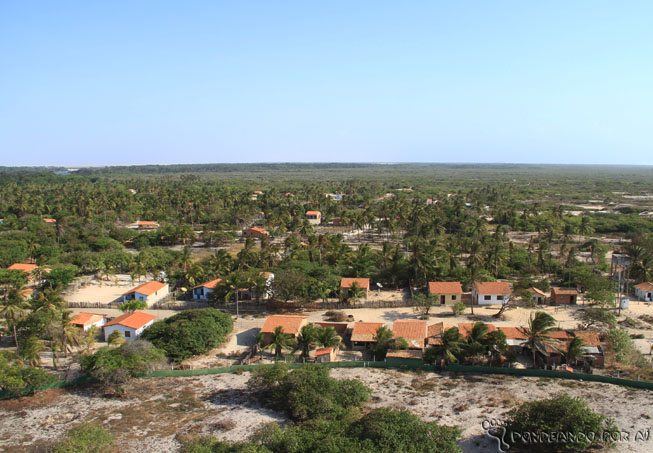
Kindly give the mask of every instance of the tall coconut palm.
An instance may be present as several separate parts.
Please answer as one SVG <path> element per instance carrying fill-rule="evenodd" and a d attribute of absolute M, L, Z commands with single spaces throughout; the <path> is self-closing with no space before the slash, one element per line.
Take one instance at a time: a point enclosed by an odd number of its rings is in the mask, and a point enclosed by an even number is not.
<path fill-rule="evenodd" d="M 574 337 L 568 344 L 565 353 L 564 353 L 567 363 L 570 364 L 586 357 L 588 355 L 583 348 L 584 344 L 582 339 L 579 337 Z"/>
<path fill-rule="evenodd" d="M 370 348 L 375 360 L 382 360 L 385 356 L 389 347 L 389 344 L 393 337 L 393 331 L 384 326 L 378 328 L 375 335 L 374 342 Z"/>
<path fill-rule="evenodd" d="M 327 327 L 325 328 L 320 328 L 316 329 L 317 342 L 320 346 L 325 347 L 340 347 L 342 343 L 342 339 L 337 333 L 333 327 Z"/>
<path fill-rule="evenodd" d="M 14 289 L 9 290 L 8 294 L 2 299 L 2 308 L 0 309 L 0 313 L 8 322 L 8 324 L 12 330 L 15 346 L 18 347 L 18 342 L 16 326 L 17 321 L 25 314 L 27 307 L 25 299 L 19 289 L 14 288 Z"/>
<path fill-rule="evenodd" d="M 448 329 L 443 333 L 440 344 L 433 347 L 433 351 L 435 355 L 440 356 L 444 363 L 457 361 L 464 344 L 458 329 L 456 326 Z"/>
<path fill-rule="evenodd" d="M 99 327 L 95 326 L 91 326 L 88 330 L 84 331 L 81 342 L 86 348 L 86 353 L 89 354 L 91 349 L 95 344 L 100 331 Z"/>
<path fill-rule="evenodd" d="M 274 349 L 275 353 L 275 358 L 281 357 L 282 351 L 285 349 L 291 349 L 294 342 L 292 336 L 287 334 L 283 333 L 283 328 L 280 326 L 273 331 L 270 343 L 263 348 L 266 349 Z"/>
<path fill-rule="evenodd" d="M 296 343 L 294 351 L 301 350 L 301 358 L 306 359 L 309 357 L 310 350 L 318 343 L 318 335 L 316 327 L 311 323 L 309 323 L 301 328 L 299 332 L 296 337 Z"/>
<path fill-rule="evenodd" d="M 22 342 L 20 350 L 20 355 L 23 361 L 31 366 L 37 366 L 41 364 L 40 353 L 45 350 L 45 346 L 42 340 L 35 336 L 30 336 Z"/>
<path fill-rule="evenodd" d="M 549 334 L 556 330 L 556 320 L 550 315 L 545 312 L 539 311 L 530 317 L 528 327 L 524 328 L 520 328 L 526 337 L 527 338 L 525 344 L 532 352 L 533 367 L 536 368 L 536 352 L 538 351 L 544 354 L 548 354 L 545 348 L 556 341 L 550 337 Z"/>
<path fill-rule="evenodd" d="M 467 341 L 466 350 L 468 354 L 478 359 L 478 355 L 486 350 L 485 342 L 487 338 L 489 332 L 489 328 L 485 323 L 481 322 L 477 322 L 473 324 L 472 329 L 466 339 Z"/>

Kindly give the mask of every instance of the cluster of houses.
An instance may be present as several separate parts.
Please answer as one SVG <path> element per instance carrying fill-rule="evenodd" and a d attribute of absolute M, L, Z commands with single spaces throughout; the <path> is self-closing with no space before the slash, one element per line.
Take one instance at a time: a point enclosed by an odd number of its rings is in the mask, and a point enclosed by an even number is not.
<path fill-rule="evenodd" d="M 353 350 L 368 350 L 377 342 L 377 331 L 384 326 L 392 330 L 394 339 L 403 338 L 407 345 L 406 349 L 388 351 L 386 360 L 399 364 L 422 363 L 423 353 L 427 347 L 441 345 L 444 332 L 452 327 L 456 327 L 463 338 L 468 337 L 472 330 L 474 323 L 460 323 L 454 326 L 443 322 L 431 324 L 424 320 L 410 319 L 397 319 L 390 325 L 378 322 L 365 322 L 361 321 L 352 323 L 316 322 L 312 324 L 321 327 L 333 327 L 343 340 L 349 343 Z M 539 363 L 548 367 L 556 367 L 564 362 L 563 353 L 568 343 L 575 337 L 581 337 L 586 358 L 582 361 L 593 367 L 604 367 L 604 354 L 598 334 L 591 331 L 569 330 L 557 330 L 548 335 L 552 338 L 551 344 L 547 344 L 545 353 L 537 352 L 537 359 Z M 263 334 L 263 345 L 271 343 L 274 330 L 280 327 L 284 333 L 294 338 L 308 322 L 305 316 L 297 315 L 270 315 L 266 320 L 261 330 Z M 497 330 L 502 331 L 506 337 L 506 342 L 511 351 L 517 354 L 524 354 L 527 349 L 527 337 L 522 327 L 496 326 L 492 324 L 486 324 L 489 332 Z M 322 348 L 311 352 L 311 357 L 317 362 L 327 362 L 336 360 L 338 348 Z"/>
<path fill-rule="evenodd" d="M 103 336 L 106 342 L 112 333 L 116 331 L 120 332 L 127 342 L 139 337 L 141 333 L 153 323 L 156 317 L 150 314 L 141 312 L 136 312 L 124 314 L 115 318 L 111 319 L 105 314 L 80 312 L 73 317 L 70 322 L 72 325 L 76 326 L 85 331 L 94 326 L 98 327 L 103 332 Z"/>

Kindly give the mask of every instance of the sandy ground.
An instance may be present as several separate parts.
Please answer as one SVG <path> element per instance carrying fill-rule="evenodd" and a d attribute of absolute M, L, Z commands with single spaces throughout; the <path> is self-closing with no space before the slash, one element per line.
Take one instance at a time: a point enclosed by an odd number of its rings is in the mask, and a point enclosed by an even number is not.
<path fill-rule="evenodd" d="M 55 440 L 72 427 L 83 422 L 99 423 L 113 433 L 121 450 L 125 452 L 174 452 L 180 445 L 177 439 L 185 434 L 210 434 L 223 439 L 242 440 L 264 423 L 285 421 L 284 415 L 265 409 L 250 397 L 246 389 L 248 373 L 190 377 L 137 379 L 126 386 L 128 399 L 107 398 L 98 387 L 91 387 L 68 391 L 58 390 L 44 392 L 36 397 L 0 403 L 0 451 L 15 452 L 29 451 Z M 496 450 L 494 441 L 484 435 L 481 422 L 489 418 L 502 418 L 509 409 L 519 402 L 543 398 L 562 391 L 586 399 L 592 408 L 615 419 L 620 429 L 631 433 L 652 428 L 651 392 L 614 386 L 607 384 L 504 376 L 458 375 L 360 369 L 333 369 L 333 377 L 360 379 L 375 390 L 368 408 L 385 407 L 406 408 L 426 420 L 449 425 L 458 425 L 464 430 L 461 446 L 466 453 Z M 653 450 L 653 440 L 618 444 L 616 452 L 648 452 Z"/>
<path fill-rule="evenodd" d="M 148 280 L 143 279 L 140 281 L 133 281 L 129 275 L 125 274 L 112 275 L 108 280 L 100 280 L 94 279 L 87 283 L 83 286 L 65 295 L 64 299 L 69 302 L 87 302 L 110 303 L 115 301 L 119 298 L 126 292 L 140 284 L 144 283 Z"/>

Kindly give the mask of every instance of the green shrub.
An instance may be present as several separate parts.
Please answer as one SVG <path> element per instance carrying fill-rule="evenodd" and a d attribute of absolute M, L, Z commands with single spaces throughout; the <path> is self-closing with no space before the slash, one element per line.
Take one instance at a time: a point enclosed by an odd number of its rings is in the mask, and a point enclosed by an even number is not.
<path fill-rule="evenodd" d="M 145 340 L 135 340 L 124 344 L 117 348 L 103 347 L 93 354 L 82 356 L 80 363 L 83 371 L 106 385 L 118 385 L 126 382 L 131 378 L 152 370 L 165 362 L 165 353 Z"/>
<path fill-rule="evenodd" d="M 7 392 L 15 396 L 26 394 L 32 394 L 41 387 L 51 384 L 57 381 L 56 377 L 42 369 L 25 366 L 13 353 L 5 352 L 0 353 L 0 391 Z"/>
<path fill-rule="evenodd" d="M 248 384 L 250 389 L 260 394 L 263 403 L 272 408 L 285 411 L 293 421 L 303 421 L 318 417 L 334 418 L 342 415 L 346 409 L 356 407 L 369 400 L 372 391 L 359 380 L 340 380 L 329 377 L 330 369 L 319 365 L 308 365 L 290 372 L 282 364 L 268 367 L 261 367 L 254 370 Z"/>
<path fill-rule="evenodd" d="M 171 317 L 153 324 L 142 333 L 141 338 L 150 341 L 158 348 L 162 349 L 173 362 L 178 363 L 192 356 L 202 354 L 220 345 L 233 329 L 233 321 L 231 316 L 213 308 L 205 308 L 185 311 Z"/>
<path fill-rule="evenodd" d="M 54 453 L 102 453 L 106 451 L 107 447 L 111 446 L 114 442 L 113 436 L 102 427 L 94 425 L 83 425 L 74 428 L 67 432 L 64 439 L 53 448 Z"/>
<path fill-rule="evenodd" d="M 592 410 L 585 401 L 579 398 L 573 398 L 566 394 L 562 394 L 549 399 L 527 402 L 509 412 L 506 427 L 506 434 L 505 439 L 516 439 L 515 448 L 523 448 L 529 451 L 559 451 L 582 452 L 592 448 L 599 448 L 608 446 L 611 442 L 604 440 L 604 433 L 618 433 L 618 428 L 614 425 L 614 421 Z M 556 438 L 552 437 L 550 441 L 541 443 L 523 441 L 528 437 L 522 433 L 561 433 L 570 434 L 569 439 L 556 442 Z M 610 439 L 609 435 L 605 436 Z"/>
<path fill-rule="evenodd" d="M 459 302 L 457 303 L 451 307 L 453 312 L 454 316 L 458 316 L 462 314 L 466 309 L 467 308 L 465 304 L 461 302 Z"/>
<path fill-rule="evenodd" d="M 633 342 L 628 332 L 625 330 L 617 328 L 612 328 L 606 334 L 605 339 L 610 348 L 615 354 L 618 361 L 623 362 L 627 362 L 634 348 Z"/>

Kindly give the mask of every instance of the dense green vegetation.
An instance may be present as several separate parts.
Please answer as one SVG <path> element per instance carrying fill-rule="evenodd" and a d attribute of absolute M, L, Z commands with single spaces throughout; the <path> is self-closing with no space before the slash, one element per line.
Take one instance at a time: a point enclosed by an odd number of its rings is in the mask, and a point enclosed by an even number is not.
<path fill-rule="evenodd" d="M 358 380 L 337 380 L 329 376 L 329 369 L 318 365 L 308 366 L 292 371 L 281 365 L 257 368 L 248 384 L 257 397 L 261 397 L 266 405 L 275 409 L 285 411 L 294 422 L 283 428 L 275 424 L 265 426 L 251 436 L 248 442 L 222 442 L 212 438 L 202 437 L 187 441 L 182 451 L 186 453 L 243 452 L 306 453 L 346 453 L 354 451 L 364 452 L 451 453 L 461 451 L 456 442 L 462 433 L 458 428 L 441 426 L 434 422 L 426 422 L 407 411 L 384 408 L 373 410 L 363 415 L 359 408 L 371 395 L 371 390 Z"/>
<path fill-rule="evenodd" d="M 226 337 L 233 329 L 233 320 L 231 316 L 212 308 L 187 310 L 161 321 L 156 322 L 143 332 L 141 339 L 149 341 L 158 348 L 164 351 L 171 360 L 178 363 L 194 355 L 202 354 L 216 347 L 224 341 Z"/>
<path fill-rule="evenodd" d="M 115 443 L 112 435 L 100 426 L 86 424 L 74 428 L 67 432 L 63 439 L 55 445 L 52 451 L 55 453 L 103 453 Z"/>
<path fill-rule="evenodd" d="M 513 447 L 525 451 L 539 452 L 558 451 L 582 452 L 591 448 L 595 449 L 610 446 L 614 442 L 609 434 L 619 432 L 613 420 L 593 411 L 585 401 L 562 394 L 549 399 L 539 400 L 524 403 L 509 412 L 506 427 L 506 439 L 515 439 L 516 443 Z M 567 440 L 552 436 L 544 442 L 531 441 L 539 433 L 565 433 Z"/>
<path fill-rule="evenodd" d="M 58 379 L 44 370 L 27 366 L 15 355 L 3 350 L 0 354 L 0 392 L 7 392 L 13 395 L 32 394 L 41 387 L 54 382 Z"/>
<path fill-rule="evenodd" d="M 115 385 L 124 384 L 130 379 L 152 370 L 157 366 L 165 362 L 165 352 L 156 348 L 150 343 L 144 340 L 133 340 L 115 348 L 108 346 L 101 348 L 93 354 L 82 356 L 80 361 L 82 369 L 85 373 L 95 378 L 105 385 Z"/>

